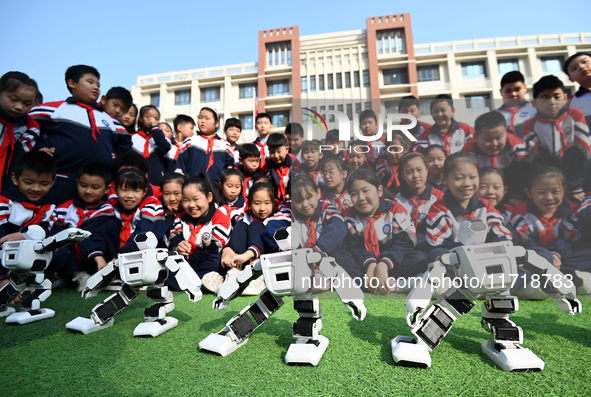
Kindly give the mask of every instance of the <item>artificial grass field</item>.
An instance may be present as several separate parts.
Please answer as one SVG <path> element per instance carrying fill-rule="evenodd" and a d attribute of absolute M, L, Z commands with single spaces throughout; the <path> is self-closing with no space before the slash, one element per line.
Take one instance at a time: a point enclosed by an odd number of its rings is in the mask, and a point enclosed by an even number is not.
<path fill-rule="evenodd" d="M 286 366 L 283 357 L 292 341 L 291 324 L 298 318 L 290 298 L 285 298 L 285 305 L 252 335 L 248 343 L 225 358 L 199 352 L 197 343 L 210 333 L 219 331 L 232 316 L 254 301 L 256 297 L 240 297 L 231 302 L 227 309 L 218 312 L 210 308 L 215 295 L 205 294 L 201 302 L 191 303 L 184 293 L 175 293 L 176 309 L 170 314 L 180 320 L 177 327 L 156 338 L 133 338 L 132 331 L 143 318 L 143 310 L 151 304 L 144 292 L 124 311 L 115 316 L 115 326 L 89 335 L 75 334 L 65 330 L 65 324 L 77 316 L 89 316 L 91 308 L 108 296 L 107 291 L 86 302 L 75 291 L 57 290 L 43 305 L 57 311 L 54 318 L 22 326 L 0 324 L 0 396 L 161 396 L 288 395 L 292 396 L 315 395 L 465 395 L 540 396 L 591 395 L 591 299 L 583 299 L 583 314 L 570 316 L 560 311 L 554 301 L 520 301 L 520 311 L 510 318 L 524 329 L 525 340 L 523 346 L 529 348 L 547 364 L 543 372 L 504 373 L 482 353 L 480 343 L 490 335 L 479 326 L 481 300 L 473 311 L 457 321 L 443 342 L 432 354 L 432 368 L 422 369 L 396 366 L 391 355 L 390 340 L 398 335 L 411 335 L 404 318 L 403 296 L 384 298 L 367 296 L 365 302 L 368 313 L 363 323 L 353 319 L 348 308 L 336 299 L 321 299 L 324 323 L 321 333 L 330 339 L 330 344 L 318 367 Z"/>

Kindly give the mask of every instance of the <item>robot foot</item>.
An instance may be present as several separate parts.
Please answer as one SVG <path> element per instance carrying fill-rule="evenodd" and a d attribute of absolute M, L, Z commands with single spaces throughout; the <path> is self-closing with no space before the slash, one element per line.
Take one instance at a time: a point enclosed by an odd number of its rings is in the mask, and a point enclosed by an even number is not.
<path fill-rule="evenodd" d="M 316 340 L 301 340 L 291 344 L 285 356 L 285 362 L 289 365 L 306 365 L 317 366 L 329 344 L 329 339 L 319 334 Z"/>
<path fill-rule="evenodd" d="M 79 332 L 83 334 L 89 334 L 109 327 L 114 324 L 114 319 L 112 318 L 103 324 L 99 324 L 95 323 L 92 319 L 83 317 L 78 317 L 66 324 L 66 328 L 72 331 Z"/>
<path fill-rule="evenodd" d="M 16 310 L 12 307 L 8 306 L 2 311 L 0 311 L 0 318 L 9 316 L 10 315 L 16 312 Z"/>
<path fill-rule="evenodd" d="M 414 337 L 398 336 L 391 341 L 392 354 L 395 362 L 400 365 L 424 368 L 429 368 L 431 365 L 431 359 L 428 348 L 425 346 L 417 343 Z"/>
<path fill-rule="evenodd" d="M 545 363 L 530 350 L 519 346 L 513 349 L 503 349 L 497 350 L 495 343 L 491 340 L 487 340 L 482 343 L 482 351 L 494 362 L 502 369 L 507 372 L 531 370 L 534 371 L 540 371 L 544 369 Z"/>
<path fill-rule="evenodd" d="M 42 308 L 40 309 L 13 313 L 6 318 L 6 324 L 18 324 L 22 325 L 53 317 L 55 315 L 55 311 L 47 308 Z"/>
<path fill-rule="evenodd" d="M 178 325 L 178 319 L 171 317 L 166 317 L 162 319 L 141 323 L 134 329 L 133 336 L 136 337 L 156 337 Z"/>
<path fill-rule="evenodd" d="M 218 333 L 214 334 L 213 333 L 208 336 L 199 343 L 199 349 L 202 351 L 222 356 L 226 356 L 236 350 L 243 345 L 247 343 L 248 337 L 240 342 L 239 343 L 231 339 L 227 332 L 230 331 L 226 328 L 225 328 Z"/>

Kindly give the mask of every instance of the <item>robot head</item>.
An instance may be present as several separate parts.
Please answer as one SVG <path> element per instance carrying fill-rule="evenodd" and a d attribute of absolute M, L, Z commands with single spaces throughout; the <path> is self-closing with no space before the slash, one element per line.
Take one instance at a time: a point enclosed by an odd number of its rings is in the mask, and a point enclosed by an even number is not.
<path fill-rule="evenodd" d="M 139 249 L 140 250 L 144 250 L 156 248 L 158 244 L 158 241 L 155 235 L 151 232 L 147 232 L 147 233 L 138 234 L 134 239 Z"/>
<path fill-rule="evenodd" d="M 291 231 L 291 226 L 280 228 L 275 231 L 275 232 L 273 237 L 279 247 L 283 251 L 287 251 L 291 250 L 291 241 L 290 237 Z"/>
<path fill-rule="evenodd" d="M 485 243 L 488 231 L 488 226 L 482 220 L 478 219 L 473 219 L 468 221 L 464 221 L 461 225 L 459 231 L 459 238 L 460 242 L 464 245 L 472 245 L 481 244 Z"/>
<path fill-rule="evenodd" d="M 46 236 L 46 234 L 44 230 L 41 226 L 37 225 L 29 225 L 31 226 L 26 226 L 22 228 L 21 228 L 20 232 L 24 239 L 29 240 L 43 240 Z"/>

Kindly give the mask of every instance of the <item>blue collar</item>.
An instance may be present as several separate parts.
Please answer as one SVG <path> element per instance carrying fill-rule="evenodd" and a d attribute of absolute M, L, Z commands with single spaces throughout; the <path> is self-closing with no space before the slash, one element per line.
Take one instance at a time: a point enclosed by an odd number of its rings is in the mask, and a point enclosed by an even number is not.
<path fill-rule="evenodd" d="M 431 183 L 427 180 L 426 188 L 424 192 L 420 195 L 419 194 L 419 199 L 427 200 L 430 199 L 432 192 L 432 188 Z M 415 197 L 414 196 L 410 191 L 406 183 L 402 183 L 401 185 L 400 195 L 404 197 L 407 198 Z"/>
<path fill-rule="evenodd" d="M 454 217 L 462 215 L 468 215 L 477 209 L 484 207 L 486 205 L 475 196 L 471 198 L 467 208 L 462 207 L 456 198 L 452 195 L 449 189 L 444 193 L 444 200 L 447 206 Z"/>
<path fill-rule="evenodd" d="M 446 134 L 443 134 L 437 124 L 433 124 L 430 131 L 439 135 L 446 135 L 450 133 L 459 129 L 460 129 L 460 127 L 457 121 L 453 118 L 451 120 L 451 124 Z"/>

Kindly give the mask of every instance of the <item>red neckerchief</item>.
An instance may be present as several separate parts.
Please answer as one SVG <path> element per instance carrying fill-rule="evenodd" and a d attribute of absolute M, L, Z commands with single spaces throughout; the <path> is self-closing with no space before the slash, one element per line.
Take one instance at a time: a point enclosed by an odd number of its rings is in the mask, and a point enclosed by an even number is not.
<path fill-rule="evenodd" d="M 261 158 L 260 167 L 262 170 L 266 162 L 266 158 L 265 147 L 268 145 L 265 143 L 263 143 L 259 141 L 255 141 L 254 144 L 259 147 L 260 156 Z"/>
<path fill-rule="evenodd" d="M 555 119 L 538 118 L 538 121 L 545 123 L 553 123 L 555 128 L 560 133 L 561 143 L 560 154 L 559 158 L 562 158 L 564 154 L 564 151 L 570 147 L 570 142 L 569 142 L 563 129 L 562 130 L 561 122 L 565 119 L 566 111 L 565 111 Z"/>
<path fill-rule="evenodd" d="M 415 201 L 414 197 L 411 196 L 406 198 L 412 202 L 414 207 L 411 216 L 413 222 L 416 227 L 418 225 L 418 221 L 419 207 L 422 201 L 419 196 L 419 199 Z"/>
<path fill-rule="evenodd" d="M 132 213 L 128 215 L 121 213 L 121 217 L 123 221 L 123 224 L 120 233 L 120 247 L 123 247 L 125 244 L 129 239 L 131 235 L 131 231 L 132 221 L 134 217 L 135 213 Z"/>
<path fill-rule="evenodd" d="M 278 196 L 277 198 L 280 203 L 286 195 L 286 187 L 284 181 L 284 177 L 288 175 L 290 170 L 290 167 L 285 165 L 277 168 L 274 168 L 274 170 L 277 174 L 279 176 L 278 191 Z"/>
<path fill-rule="evenodd" d="M 217 138 L 215 135 L 208 137 L 204 135 L 200 135 L 209 142 L 206 150 L 206 154 L 209 154 L 209 158 L 208 165 L 206 171 L 207 172 L 209 171 L 210 167 L 214 164 L 214 160 L 213 151 L 214 143 Z"/>
<path fill-rule="evenodd" d="M 194 253 L 199 250 L 199 248 L 196 243 L 198 233 L 200 232 L 204 225 L 205 224 L 199 224 L 195 226 L 191 223 L 189 223 L 189 226 L 191 233 L 187 241 L 191 246 L 191 250 L 189 254 L 190 255 Z"/>
<path fill-rule="evenodd" d="M 312 220 L 313 221 L 305 221 L 305 222 L 308 227 L 308 238 L 307 242 L 305 246 L 307 248 L 313 248 L 316 242 L 317 237 L 316 236 L 316 221 Z"/>
<path fill-rule="evenodd" d="M 540 245 L 543 247 L 546 247 L 557 239 L 556 235 L 553 232 L 553 227 L 558 223 L 560 219 L 558 217 L 554 217 L 547 219 L 542 216 L 538 217 L 538 218 L 544 226 L 544 229 L 539 232 Z"/>
<path fill-rule="evenodd" d="M 501 107 L 501 111 L 506 111 L 511 113 L 510 123 L 510 127 L 509 130 L 514 134 L 516 134 L 514 126 L 514 118 L 516 113 L 520 110 L 523 105 L 524 107 L 527 103 L 523 104 L 517 106 L 513 108 L 509 107 Z M 492 166 L 496 168 L 496 164 Z"/>
<path fill-rule="evenodd" d="M 151 137 L 148 132 L 146 132 L 141 129 L 136 132 L 141 136 L 141 137 L 145 139 L 144 147 L 143 152 L 143 157 L 147 159 L 150 155 L 150 150 L 149 152 L 150 145 L 150 141 Z"/>
<path fill-rule="evenodd" d="M 13 123 L 8 122 L 0 118 L 0 123 L 2 123 L 6 126 L 5 131 L 4 138 L 0 147 L 0 170 L 4 170 L 4 167 L 6 167 L 6 173 L 8 173 L 8 167 L 7 166 L 11 161 L 14 150 L 15 136 L 14 131 L 14 127 Z M 11 150 L 10 152 L 10 156 L 7 160 L 8 149 L 9 145 Z"/>
<path fill-rule="evenodd" d="M 342 192 L 338 195 L 335 195 L 335 194 L 331 192 L 333 194 L 333 198 L 326 197 L 328 198 L 336 201 L 337 205 L 337 207 L 342 213 L 342 207 L 344 203 L 343 202 L 345 198 L 348 193 L 348 189 L 344 188 Z"/>
<path fill-rule="evenodd" d="M 377 258 L 380 254 L 379 243 L 376 230 L 374 224 L 376 220 L 380 218 L 381 214 L 376 214 L 371 217 L 363 217 L 368 222 L 364 230 L 365 249 L 370 252 L 372 252 Z"/>
<path fill-rule="evenodd" d="M 76 207 L 76 212 L 79 217 L 79 219 L 76 227 L 80 227 L 84 221 L 85 219 L 85 212 L 84 208 L 80 207 Z"/>
<path fill-rule="evenodd" d="M 393 186 L 394 188 L 398 188 L 400 185 L 397 172 L 398 166 L 393 164 L 387 159 L 386 160 L 386 165 L 389 166 L 390 170 L 391 170 L 391 174 L 387 183 L 386 188 L 387 189 L 388 189 Z"/>
<path fill-rule="evenodd" d="M 51 208 L 52 204 L 43 204 L 39 206 L 29 203 L 23 202 L 19 202 L 23 207 L 33 212 L 34 214 L 30 220 L 26 222 L 23 226 L 35 225 L 39 225 L 43 219 L 45 215 Z"/>
<path fill-rule="evenodd" d="M 82 103 L 78 101 L 74 102 L 79 106 L 85 109 L 86 109 L 89 119 L 91 126 L 92 133 L 93 139 L 97 142 L 96 134 L 101 135 L 100 131 L 96 124 L 96 121 L 94 116 L 94 112 L 95 108 L 91 106 Z"/>

